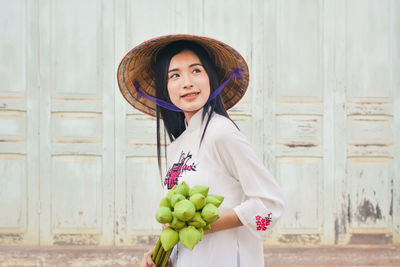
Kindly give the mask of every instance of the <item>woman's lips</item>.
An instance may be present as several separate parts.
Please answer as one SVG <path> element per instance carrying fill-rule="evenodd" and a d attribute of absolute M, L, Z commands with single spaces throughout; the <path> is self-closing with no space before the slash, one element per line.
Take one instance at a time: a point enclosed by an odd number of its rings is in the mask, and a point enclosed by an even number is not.
<path fill-rule="evenodd" d="M 199 92 L 193 92 L 195 93 L 191 93 L 183 95 L 182 98 L 186 99 L 187 100 L 195 99 L 199 94 Z"/>

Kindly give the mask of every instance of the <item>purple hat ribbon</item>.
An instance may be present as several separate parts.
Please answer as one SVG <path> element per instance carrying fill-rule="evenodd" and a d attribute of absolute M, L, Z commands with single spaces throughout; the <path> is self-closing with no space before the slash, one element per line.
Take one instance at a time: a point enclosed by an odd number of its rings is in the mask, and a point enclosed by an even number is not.
<path fill-rule="evenodd" d="M 156 104 L 157 105 L 169 110 L 179 112 L 186 112 L 177 107 L 173 104 L 167 102 L 163 100 L 155 98 L 144 93 L 140 91 L 140 86 L 138 82 L 136 81 L 135 80 L 134 85 L 138 94 L 138 100 L 142 97 L 143 97 Z"/>
<path fill-rule="evenodd" d="M 233 77 L 240 79 L 242 76 L 243 70 L 239 69 L 234 69 L 227 80 L 218 87 L 210 96 L 207 102 L 207 103 L 214 99 L 223 89 Z"/>
<path fill-rule="evenodd" d="M 169 103 L 165 101 L 148 95 L 144 93 L 140 90 L 140 85 L 136 80 L 134 83 L 138 96 L 138 100 L 142 97 L 156 104 L 157 105 L 169 110 L 179 112 L 187 112 L 170 103 Z M 218 87 L 210 96 L 207 102 L 208 103 L 216 97 L 223 89 L 233 77 L 240 79 L 242 76 L 243 70 L 239 69 L 234 69 L 227 80 Z"/>

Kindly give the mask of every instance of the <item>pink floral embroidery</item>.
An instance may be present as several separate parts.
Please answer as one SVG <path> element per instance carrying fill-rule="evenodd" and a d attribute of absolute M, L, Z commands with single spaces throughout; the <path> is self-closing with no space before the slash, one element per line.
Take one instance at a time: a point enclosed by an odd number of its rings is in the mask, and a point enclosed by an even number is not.
<path fill-rule="evenodd" d="M 178 184 L 178 179 L 180 179 L 185 171 L 196 171 L 196 168 L 197 164 L 193 163 L 189 164 L 189 160 L 193 159 L 192 158 L 192 154 L 189 152 L 186 154 L 182 151 L 179 159 L 178 162 L 174 163 L 167 173 L 164 181 L 164 185 L 168 185 L 167 186 L 168 189 L 172 189 L 174 186 Z"/>
<path fill-rule="evenodd" d="M 271 217 L 272 213 L 269 213 L 267 217 L 262 218 L 262 217 L 258 215 L 254 218 L 256 218 L 257 230 L 261 231 L 265 231 L 267 230 L 267 226 L 269 226 L 271 222 L 272 218 Z"/>

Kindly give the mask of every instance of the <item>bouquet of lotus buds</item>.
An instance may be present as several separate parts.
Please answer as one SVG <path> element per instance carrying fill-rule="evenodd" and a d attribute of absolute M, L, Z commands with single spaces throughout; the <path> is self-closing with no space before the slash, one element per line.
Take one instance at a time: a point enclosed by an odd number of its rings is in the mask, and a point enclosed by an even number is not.
<path fill-rule="evenodd" d="M 210 187 L 199 185 L 190 188 L 184 181 L 178 185 L 175 185 L 161 201 L 160 206 L 156 213 L 156 217 L 157 221 L 163 224 L 169 224 L 169 226 L 163 229 L 154 251 L 152 255 L 152 259 L 157 267 L 164 267 L 167 263 L 173 248 L 179 242 L 190 250 L 202 239 L 204 232 L 211 229 L 210 224 L 216 221 L 219 217 L 219 213 L 218 209 L 225 197 L 208 193 Z"/>

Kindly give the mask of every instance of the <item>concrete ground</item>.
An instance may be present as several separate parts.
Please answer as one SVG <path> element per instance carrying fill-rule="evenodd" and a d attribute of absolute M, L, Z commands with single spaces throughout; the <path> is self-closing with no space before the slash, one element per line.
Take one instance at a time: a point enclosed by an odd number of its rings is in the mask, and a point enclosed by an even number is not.
<path fill-rule="evenodd" d="M 54 266 L 127 266 L 138 267 L 142 255 L 149 248 L 145 247 L 84 247 L 73 246 L 69 247 L 0 247 L 0 266 L 43 266 L 41 267 Z M 305 247 L 265 247 L 265 262 L 267 267 L 278 266 L 400 266 L 400 246 L 384 245 L 377 246 L 361 245 L 356 246 L 327 246 Z"/>

